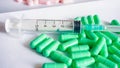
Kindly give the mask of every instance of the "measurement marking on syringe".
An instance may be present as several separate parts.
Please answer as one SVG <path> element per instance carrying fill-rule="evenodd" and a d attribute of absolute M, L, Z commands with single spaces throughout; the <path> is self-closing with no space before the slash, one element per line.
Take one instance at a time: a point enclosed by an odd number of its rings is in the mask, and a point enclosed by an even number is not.
<path fill-rule="evenodd" d="M 62 19 L 61 23 L 62 21 L 61 27 L 64 27 L 64 24 Z"/>
<path fill-rule="evenodd" d="M 46 19 L 45 21 L 45 23 L 44 27 L 47 27 L 46 23 Z"/>
<path fill-rule="evenodd" d="M 36 20 L 36 26 L 35 24 L 36 31 L 38 31 L 39 23 L 38 25 L 38 20 Z"/>
<path fill-rule="evenodd" d="M 54 19 L 53 26 L 51 27 L 56 27 L 55 22 L 55 21 Z"/>
<path fill-rule="evenodd" d="M 30 26 L 27 27 L 27 24 L 25 24 L 26 27 L 24 27 L 27 30 L 27 29 L 30 30 L 30 29 L 33 29 L 34 31 L 46 31 L 47 30 L 47 31 L 51 31 L 51 30 L 54 31 L 54 30 L 57 31 L 57 30 L 60 30 L 61 31 L 61 30 L 71 30 L 72 29 L 73 25 L 70 24 L 74 22 L 72 20 L 45 20 L 45 19 L 23 19 L 23 23 L 28 23 Z M 33 22 L 33 25 L 32 25 Z M 33 26 L 34 26 L 34 27 Z M 28 28 L 29 28 L 29 29 Z"/>

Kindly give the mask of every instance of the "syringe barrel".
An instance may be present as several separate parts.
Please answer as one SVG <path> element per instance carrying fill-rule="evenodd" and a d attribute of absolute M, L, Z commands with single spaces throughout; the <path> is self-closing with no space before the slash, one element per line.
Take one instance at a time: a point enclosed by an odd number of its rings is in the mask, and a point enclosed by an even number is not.
<path fill-rule="evenodd" d="M 11 32 L 20 33 L 25 33 L 23 32 L 28 33 L 40 33 L 38 32 L 52 33 L 56 32 L 59 33 L 57 32 L 62 33 L 68 32 L 67 33 L 69 32 L 72 33 L 76 32 L 77 33 L 81 32 L 80 31 L 80 21 L 66 20 L 46 20 L 42 19 L 44 20 L 40 19 L 24 19 L 22 20 L 18 19 L 10 20 L 12 19 L 7 19 L 5 24 L 6 32 L 9 32 L 7 33 Z"/>

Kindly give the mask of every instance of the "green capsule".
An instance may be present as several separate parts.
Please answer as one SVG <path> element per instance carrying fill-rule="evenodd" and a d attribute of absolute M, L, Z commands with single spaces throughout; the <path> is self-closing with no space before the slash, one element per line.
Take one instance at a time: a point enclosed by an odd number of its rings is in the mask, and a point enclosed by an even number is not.
<path fill-rule="evenodd" d="M 108 58 L 109 59 L 114 62 L 116 63 L 120 63 L 120 57 L 116 56 L 118 55 L 113 54 L 111 55 L 109 55 Z"/>
<path fill-rule="evenodd" d="M 95 24 L 100 25 L 101 23 L 101 21 L 98 15 L 94 15 L 93 17 L 94 21 Z"/>
<path fill-rule="evenodd" d="M 52 51 L 50 55 L 50 58 L 57 62 L 64 63 L 68 65 L 69 67 L 71 65 L 72 61 L 72 59 L 68 57 L 64 54 L 59 51 Z"/>
<path fill-rule="evenodd" d="M 92 56 L 93 55 L 94 56 L 99 54 L 101 50 L 105 44 L 106 40 L 105 42 L 105 38 L 101 37 L 102 38 L 99 38 L 92 49 L 90 51 Z"/>
<path fill-rule="evenodd" d="M 30 47 L 32 48 L 36 48 L 36 46 L 46 38 L 47 38 L 47 35 L 45 34 L 41 34 L 41 35 L 37 37 L 32 41 L 30 43 Z"/>
<path fill-rule="evenodd" d="M 77 51 L 86 51 L 90 49 L 88 45 L 77 45 L 75 46 L 70 47 L 67 49 L 68 53 L 69 53 Z"/>
<path fill-rule="evenodd" d="M 109 67 L 102 63 L 97 63 L 95 68 L 109 68 Z"/>
<path fill-rule="evenodd" d="M 100 55 L 104 57 L 108 57 L 108 49 L 106 43 L 105 43 L 100 53 Z"/>
<path fill-rule="evenodd" d="M 78 44 L 78 40 L 76 39 L 72 39 L 68 41 L 63 43 L 59 46 L 59 50 L 64 51 L 69 47 L 73 46 Z"/>
<path fill-rule="evenodd" d="M 113 45 L 112 45 L 108 47 L 108 51 L 113 54 L 117 51 L 119 50 Z"/>
<path fill-rule="evenodd" d="M 67 68 L 67 65 L 63 63 L 44 63 L 42 67 L 43 68 Z"/>
<path fill-rule="evenodd" d="M 120 25 L 120 22 L 117 20 L 112 20 L 110 24 L 113 25 Z"/>
<path fill-rule="evenodd" d="M 88 23 L 87 18 L 85 17 L 81 17 L 82 26 L 83 25 L 89 24 Z"/>
<path fill-rule="evenodd" d="M 85 58 L 81 58 L 74 60 L 73 59 L 72 68 L 77 68 L 86 67 L 93 64 L 94 62 L 95 64 L 95 61 L 93 57 L 83 57 Z"/>
<path fill-rule="evenodd" d="M 58 41 L 54 41 L 46 47 L 43 51 L 43 55 L 47 57 L 49 56 L 51 52 L 57 49 L 60 44 L 60 42 Z"/>
<path fill-rule="evenodd" d="M 59 39 L 59 41 L 63 42 L 67 41 L 71 39 L 78 38 L 78 34 L 61 34 L 58 39 Z"/>
<path fill-rule="evenodd" d="M 78 34 L 79 38 L 85 38 L 86 36 L 85 31 L 84 30 L 80 30 L 82 31 Z"/>
<path fill-rule="evenodd" d="M 113 62 L 106 58 L 99 55 L 98 54 L 95 58 L 96 62 L 98 62 L 102 63 L 110 68 L 118 68 L 117 64 Z"/>
<path fill-rule="evenodd" d="M 120 48 L 120 42 L 114 42 L 113 45 L 117 47 L 119 50 Z"/>
<path fill-rule="evenodd" d="M 88 16 L 87 17 L 88 22 L 90 25 L 95 24 L 92 16 L 90 15 Z"/>
<path fill-rule="evenodd" d="M 45 47 L 46 47 L 54 40 L 52 38 L 48 38 L 46 39 L 41 43 L 37 45 L 36 50 L 38 53 L 41 53 Z"/>
<path fill-rule="evenodd" d="M 100 32 L 96 31 L 95 34 L 100 37 L 104 37 L 106 40 L 106 44 L 108 45 L 112 44 L 112 40 L 107 36 L 104 34 Z"/>
<path fill-rule="evenodd" d="M 118 67 L 119 68 L 120 68 L 120 63 L 117 63 Z"/>
<path fill-rule="evenodd" d="M 90 57 L 91 55 L 89 51 L 74 51 L 76 52 L 72 52 L 71 51 L 70 56 L 72 59 L 77 59 L 85 57 Z"/>
<path fill-rule="evenodd" d="M 81 19 L 81 17 L 78 17 L 74 18 L 74 21 L 80 21 Z"/>
<path fill-rule="evenodd" d="M 113 45 L 109 47 L 108 46 L 108 51 L 113 54 L 115 54 L 120 57 L 120 50 L 116 47 Z"/>
<path fill-rule="evenodd" d="M 111 32 L 107 31 L 106 31 L 102 33 L 109 37 L 112 41 L 113 42 L 118 42 L 119 41 L 119 37 L 115 34 Z"/>
<path fill-rule="evenodd" d="M 120 26 L 120 22 L 117 20 L 112 20 L 110 24 L 113 25 L 115 25 Z M 120 32 L 115 32 L 119 34 L 120 34 Z"/>
<path fill-rule="evenodd" d="M 87 38 L 91 39 L 92 40 L 97 41 L 99 37 L 93 32 L 89 31 L 85 31 Z"/>
<path fill-rule="evenodd" d="M 79 38 L 78 41 L 79 45 L 92 45 L 96 42 L 92 40 L 87 38 Z"/>

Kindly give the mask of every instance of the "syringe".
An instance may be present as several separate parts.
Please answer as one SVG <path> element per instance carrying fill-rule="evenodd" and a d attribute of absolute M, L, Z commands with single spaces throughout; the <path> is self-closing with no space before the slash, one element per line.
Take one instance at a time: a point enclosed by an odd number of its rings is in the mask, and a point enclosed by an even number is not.
<path fill-rule="evenodd" d="M 10 32 L 21 33 L 21 32 L 26 33 L 43 32 L 48 33 L 52 33 L 56 32 L 60 33 L 71 32 L 80 33 L 82 29 L 83 30 L 98 31 L 104 31 L 108 30 L 112 32 L 120 32 L 120 26 L 112 25 L 82 25 L 80 21 L 68 20 L 55 20 L 39 19 L 27 19 L 17 20 L 17 19 L 15 20 L 7 19 L 5 24 L 6 32 Z"/>

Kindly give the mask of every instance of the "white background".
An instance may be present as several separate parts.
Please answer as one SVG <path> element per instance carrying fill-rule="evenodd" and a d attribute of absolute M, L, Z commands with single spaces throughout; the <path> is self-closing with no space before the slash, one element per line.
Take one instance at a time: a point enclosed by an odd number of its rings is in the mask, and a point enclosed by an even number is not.
<path fill-rule="evenodd" d="M 23 10 L 28 9 L 26 10 L 31 9 L 40 8 L 44 8 L 50 6 L 48 7 L 53 6 L 57 6 L 62 5 L 64 4 L 60 4 L 48 5 L 38 5 L 32 6 L 30 7 L 22 3 L 16 2 L 14 1 L 16 0 L 1 0 L 0 2 L 0 6 L 1 10 L 0 8 L 0 13 L 3 12 L 1 13 L 7 12 L 16 11 Z M 94 1 L 96 0 L 74 0 L 74 3 L 85 2 Z M 68 1 L 69 1 L 70 0 L 68 0 Z M 97 0 L 97 1 L 98 1 L 99 0 Z M 4 8 L 5 8 L 5 9 L 4 10 Z"/>
<path fill-rule="evenodd" d="M 91 2 L 81 3 L 70 5 L 66 5 L 62 6 L 52 7 L 37 9 L 30 10 L 24 11 L 12 12 L 4 13 L 0 13 L 0 68 L 40 68 L 42 63 L 47 62 L 52 62 L 52 61 L 46 58 L 41 56 L 34 51 L 29 48 L 29 43 L 33 38 L 37 36 L 38 35 L 32 34 L 34 35 L 28 34 L 21 35 L 21 36 L 16 38 L 16 37 L 11 36 L 6 33 L 4 27 L 4 23 L 6 18 L 10 18 L 12 16 L 19 18 L 24 14 L 24 18 L 33 18 L 50 19 L 68 19 L 73 18 L 79 16 L 84 16 L 98 14 L 102 20 L 110 22 L 112 19 L 116 19 L 120 21 L 120 0 L 102 0 L 100 1 L 95 1 Z M 4 8 L 0 8 L 1 9 L 3 9 Z M 53 35 L 48 35 L 51 36 Z"/>

